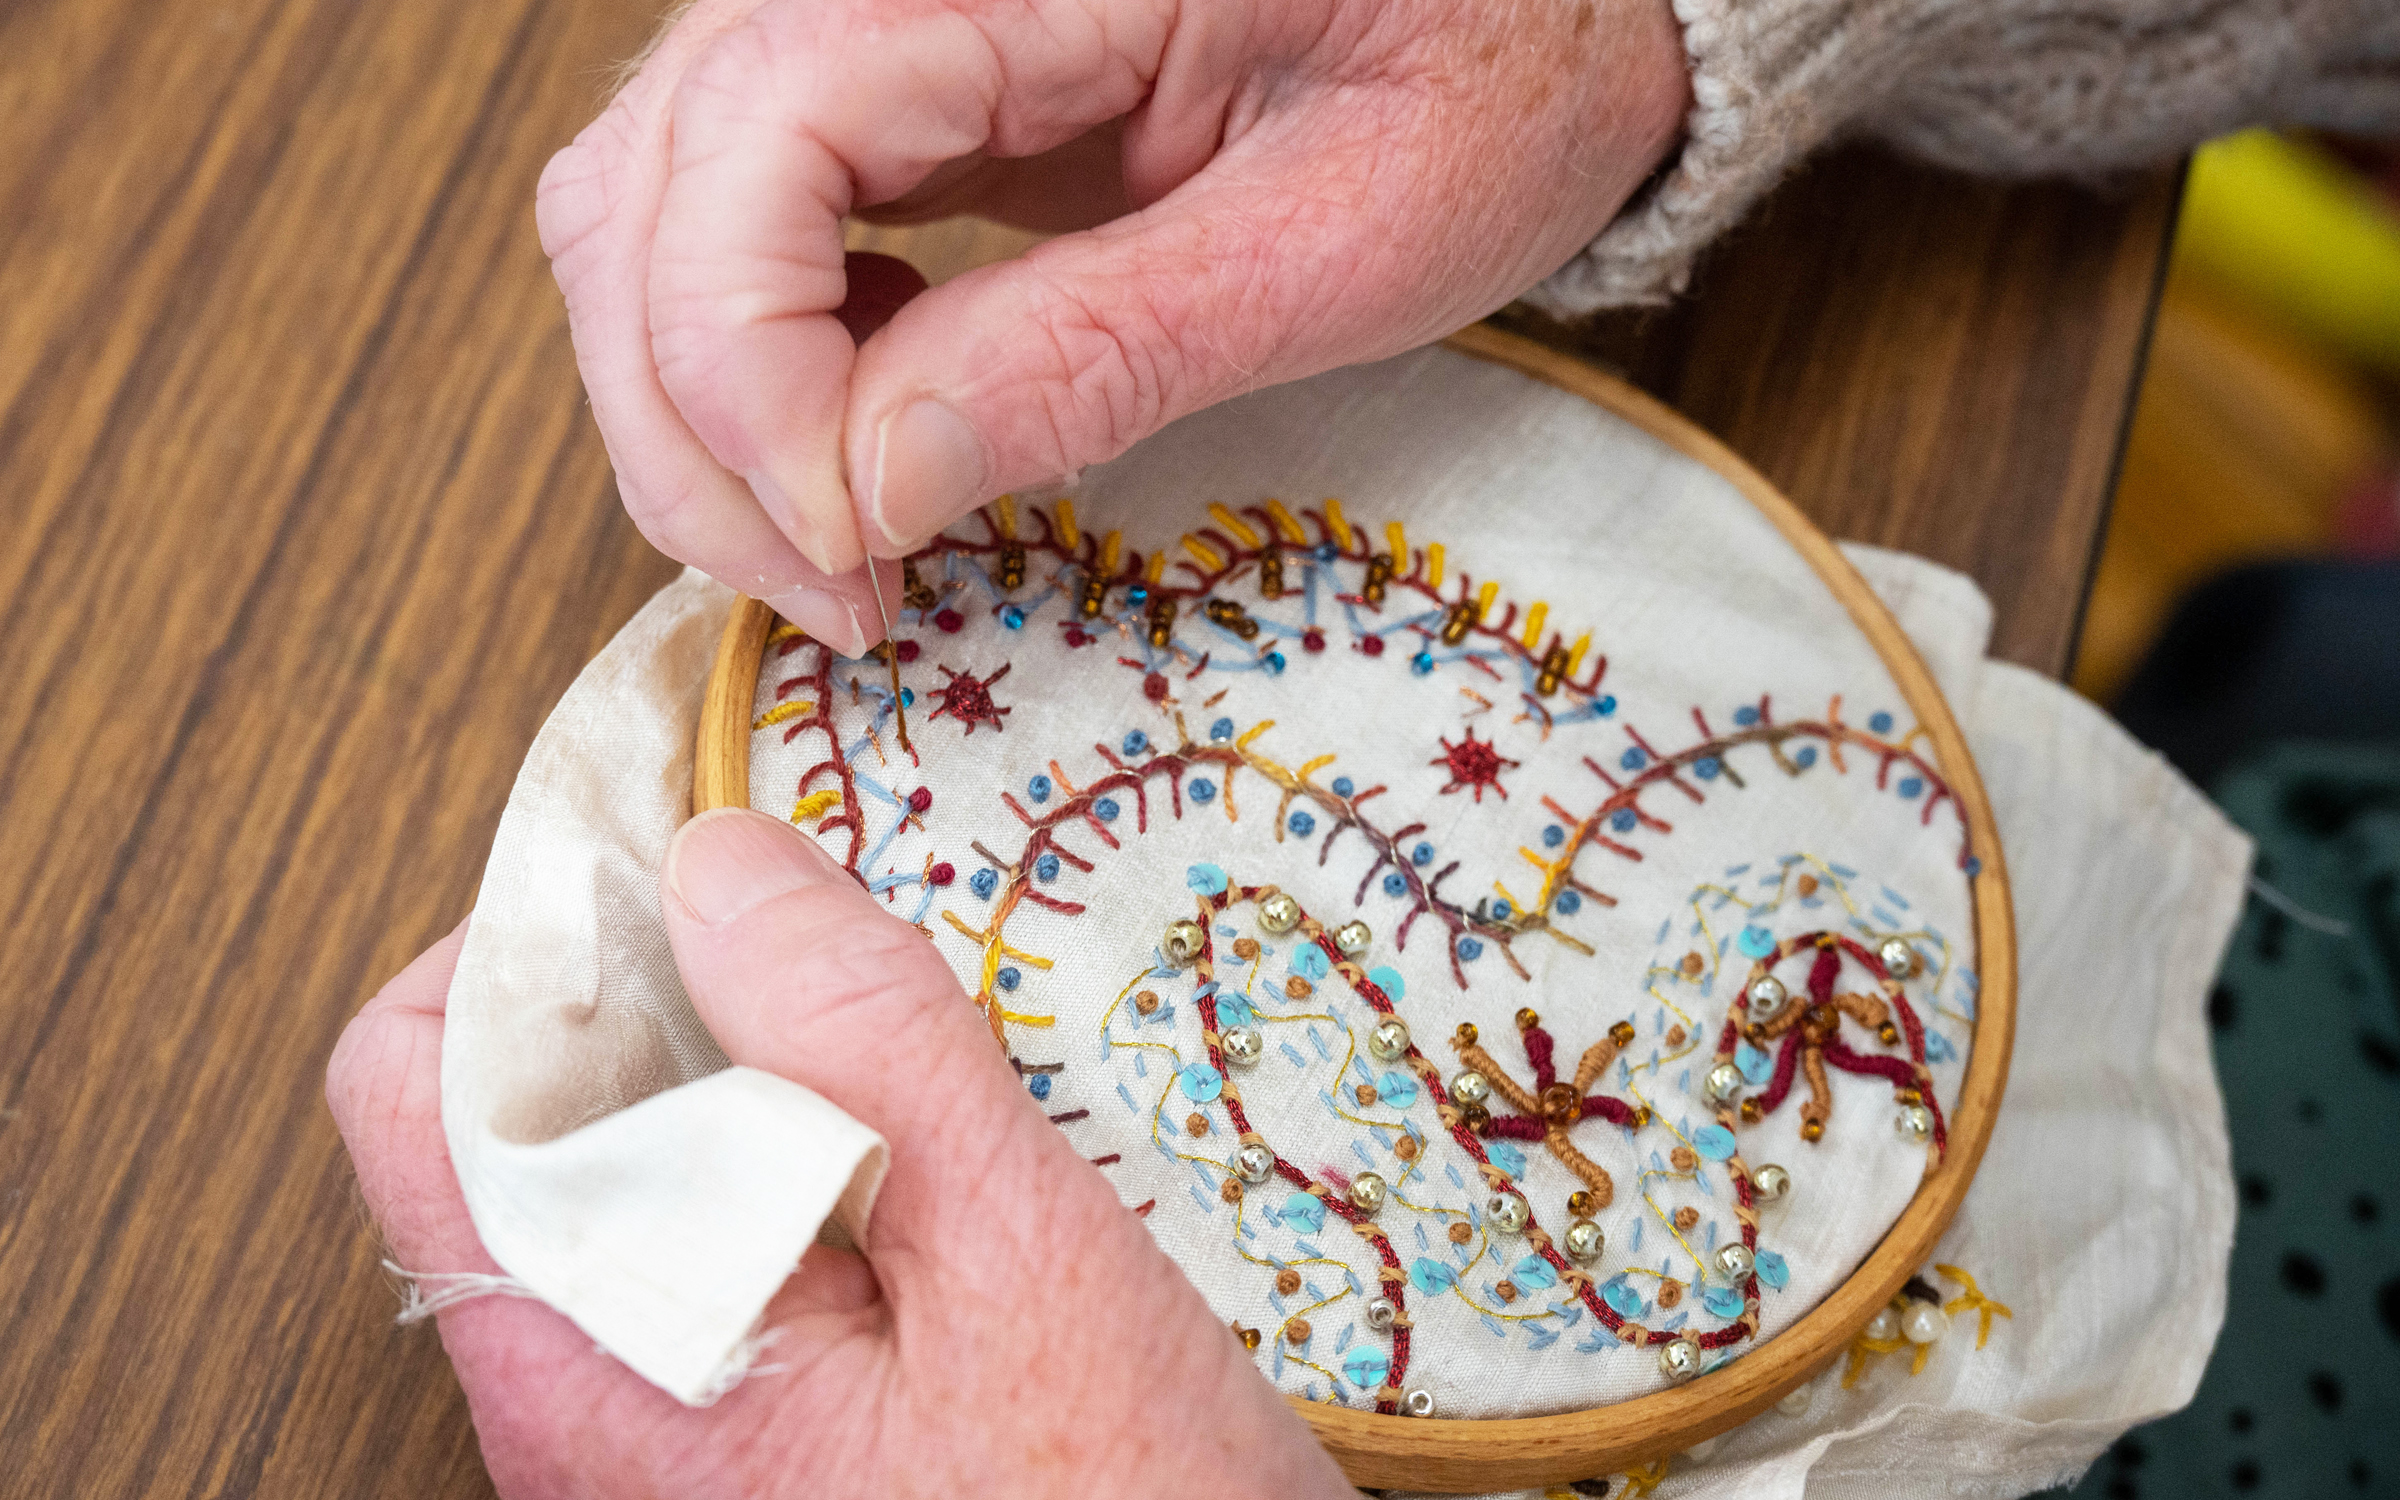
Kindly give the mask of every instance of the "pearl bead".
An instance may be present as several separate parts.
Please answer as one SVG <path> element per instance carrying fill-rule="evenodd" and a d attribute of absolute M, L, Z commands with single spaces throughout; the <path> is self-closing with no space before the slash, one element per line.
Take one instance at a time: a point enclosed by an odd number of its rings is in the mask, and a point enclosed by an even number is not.
<path fill-rule="evenodd" d="M 1264 1038 L 1256 1028 L 1241 1026 L 1232 1028 L 1222 1035 L 1220 1044 L 1222 1053 L 1228 1063 L 1243 1067 L 1254 1066 L 1264 1056 Z"/>
<path fill-rule="evenodd" d="M 1370 927 L 1364 921 L 1354 920 L 1338 927 L 1333 934 L 1336 948 L 1344 955 L 1354 959 L 1365 954 L 1371 945 L 1372 935 Z"/>
<path fill-rule="evenodd" d="M 1888 1305 L 1877 1311 L 1862 1330 L 1862 1336 L 1871 1341 L 1887 1342 L 1900 1337 L 1900 1322 L 1898 1314 Z"/>
<path fill-rule="evenodd" d="M 1364 1214 L 1373 1215 L 1383 1206 L 1388 1192 L 1387 1183 L 1381 1175 L 1372 1171 L 1363 1171 L 1351 1180 L 1347 1196 L 1352 1206 Z"/>
<path fill-rule="evenodd" d="M 1755 1272 L 1755 1258 L 1752 1251 L 1745 1245 L 1737 1241 L 1724 1244 L 1716 1251 L 1715 1259 L 1718 1270 L 1732 1284 L 1738 1286 L 1748 1282 Z"/>
<path fill-rule="evenodd" d="M 1188 967 L 1197 961 L 1206 946 L 1206 932 L 1197 922 L 1186 919 L 1170 923 L 1165 931 L 1162 942 L 1163 952 L 1170 962 L 1179 967 Z"/>
<path fill-rule="evenodd" d="M 1674 1383 L 1689 1380 L 1700 1372 L 1702 1355 L 1698 1345 L 1691 1339 L 1679 1337 L 1669 1340 L 1658 1347 L 1657 1364 L 1661 1374 Z"/>
<path fill-rule="evenodd" d="M 1709 1099 L 1719 1103 L 1729 1102 L 1740 1090 L 1745 1080 L 1738 1067 L 1729 1061 L 1719 1063 L 1712 1067 L 1705 1078 L 1704 1087 Z"/>
<path fill-rule="evenodd" d="M 1568 1228 L 1564 1237 L 1564 1246 L 1569 1256 L 1580 1264 L 1591 1264 L 1602 1258 L 1605 1250 L 1605 1237 L 1599 1226 L 1590 1219 L 1576 1219 Z"/>
<path fill-rule="evenodd" d="M 1700 1440 L 1683 1451 L 1683 1456 L 1693 1462 L 1703 1462 L 1713 1454 L 1722 1444 L 1723 1434 Z"/>
<path fill-rule="evenodd" d="M 1435 1399 L 1429 1390 L 1420 1387 L 1408 1390 L 1403 1397 L 1401 1405 L 1405 1414 L 1412 1417 L 1429 1418 L 1435 1413 Z"/>
<path fill-rule="evenodd" d="M 1895 1129 L 1902 1139 L 1912 1144 L 1922 1144 L 1931 1138 L 1934 1122 L 1931 1110 L 1922 1104 L 1911 1104 L 1901 1109 L 1895 1120 Z"/>
<path fill-rule="evenodd" d="M 1879 948 L 1879 957 L 1889 977 L 1896 979 L 1906 979 L 1916 970 L 1917 956 L 1910 944 L 1897 937 L 1884 941 Z"/>
<path fill-rule="evenodd" d="M 1378 1295 L 1368 1300 L 1363 1310 L 1363 1320 L 1370 1329 L 1379 1332 L 1388 1331 L 1396 1325 L 1398 1314 L 1397 1305 L 1387 1296 Z"/>
<path fill-rule="evenodd" d="M 1253 1142 L 1242 1145 L 1234 1154 L 1231 1161 L 1231 1169 L 1236 1177 L 1249 1184 L 1255 1185 L 1266 1181 L 1274 1172 L 1275 1156 L 1272 1150 L 1263 1144 Z"/>
<path fill-rule="evenodd" d="M 1777 1164 L 1766 1164 L 1757 1169 L 1751 1180 L 1754 1200 L 1761 1204 L 1771 1204 L 1781 1201 L 1791 1189 L 1791 1177 L 1786 1169 Z"/>
<path fill-rule="evenodd" d="M 1802 1384 L 1780 1398 L 1776 1404 L 1777 1411 L 1786 1416 L 1796 1418 L 1805 1415 L 1812 1405 L 1813 1389 L 1810 1384 Z"/>
<path fill-rule="evenodd" d="M 1453 1100 L 1462 1105 L 1475 1105 L 1485 1103 L 1491 1091 L 1488 1080 L 1479 1072 L 1472 1070 L 1462 1070 L 1452 1080 L 1450 1090 Z"/>
<path fill-rule="evenodd" d="M 1395 1061 L 1406 1055 L 1410 1045 L 1410 1033 L 1406 1022 L 1395 1016 L 1386 1016 L 1375 1025 L 1367 1039 L 1367 1049 L 1372 1056 L 1382 1061 Z"/>
<path fill-rule="evenodd" d="M 1912 1300 L 1900 1320 L 1901 1333 L 1912 1344 L 1925 1345 L 1937 1342 L 1948 1329 L 1948 1317 L 1937 1304 Z"/>
<path fill-rule="evenodd" d="M 1753 1018 L 1761 1021 L 1771 1018 L 1783 1008 L 1788 993 L 1783 983 L 1769 973 L 1752 982 L 1746 992 L 1747 1006 Z"/>
<path fill-rule="evenodd" d="M 1270 934 L 1279 935 L 1289 932 L 1299 924 L 1302 914 L 1299 902 L 1288 894 L 1279 892 L 1264 899 L 1259 905 L 1258 924 Z"/>
<path fill-rule="evenodd" d="M 1502 1231 L 1512 1233 L 1521 1231 L 1530 1222 L 1531 1212 L 1527 1199 L 1512 1189 L 1500 1189 L 1492 1193 L 1487 1199 L 1484 1209 L 1486 1219 Z"/>

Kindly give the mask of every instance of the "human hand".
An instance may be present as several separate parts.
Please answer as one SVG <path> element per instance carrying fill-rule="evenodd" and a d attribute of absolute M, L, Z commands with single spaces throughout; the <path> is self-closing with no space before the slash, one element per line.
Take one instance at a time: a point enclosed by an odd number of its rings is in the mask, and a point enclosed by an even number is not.
<path fill-rule="evenodd" d="M 938 953 L 799 833 L 758 813 L 725 810 L 687 823 L 670 850 L 661 894 L 668 932 L 691 1001 L 733 1061 L 792 1077 L 883 1133 L 892 1158 L 869 1228 L 871 1258 L 816 1245 L 768 1308 L 780 1374 L 752 1376 L 708 1409 L 687 1409 L 633 1374 L 548 1306 L 501 1296 L 460 1303 L 439 1313 L 440 1333 L 470 1404 L 488 1471 L 507 1497 L 709 1497 L 966 1495 L 1351 1496 L 1339 1473 L 1200 1296 L 1019 1084 Z M 410 1268 L 496 1272 L 471 1223 L 444 1145 L 438 1080 L 444 1008 L 464 926 L 398 975 L 347 1027 L 329 1065 L 327 1097 L 393 1255 Z"/>
<path fill-rule="evenodd" d="M 901 556 L 990 496 L 1109 458 L 1167 422 L 1235 393 L 1414 348 L 1505 304 L 1587 243 L 1650 172 L 1675 138 L 1690 90 L 1667 0 L 1215 0 L 699 0 L 668 28 L 616 101 L 548 166 L 537 197 L 542 240 L 566 297 L 580 366 L 630 514 L 659 547 L 756 596 L 838 649 L 855 653 L 882 636 L 861 559 Z M 856 351 L 833 311 L 861 288 L 844 274 L 843 216 L 899 221 L 964 212 L 1073 233 L 919 295 Z"/>

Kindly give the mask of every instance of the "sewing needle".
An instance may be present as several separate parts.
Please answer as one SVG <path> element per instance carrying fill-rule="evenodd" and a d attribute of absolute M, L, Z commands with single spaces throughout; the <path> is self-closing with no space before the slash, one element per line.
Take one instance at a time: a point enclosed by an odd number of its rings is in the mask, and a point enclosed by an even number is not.
<path fill-rule="evenodd" d="M 905 717 L 896 640 L 893 634 L 889 612 L 881 591 L 875 568 L 875 560 L 870 554 L 866 559 L 866 568 L 886 638 L 883 647 L 889 672 L 893 703 L 895 711 L 899 744 L 903 751 L 914 756 Z"/>

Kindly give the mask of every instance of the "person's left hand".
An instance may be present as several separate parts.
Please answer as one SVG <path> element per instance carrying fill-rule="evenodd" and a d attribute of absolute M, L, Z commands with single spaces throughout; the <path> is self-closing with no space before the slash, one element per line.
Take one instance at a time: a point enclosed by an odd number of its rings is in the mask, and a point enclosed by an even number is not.
<path fill-rule="evenodd" d="M 440 1332 L 471 1406 L 487 1468 L 508 1497 L 726 1497 L 1143 1495 L 1161 1500 L 1353 1495 L 1340 1473 L 1181 1272 L 1022 1086 L 937 951 L 804 836 L 761 813 L 705 813 L 679 831 L 662 878 L 662 911 L 688 995 L 731 1059 L 797 1080 L 884 1135 L 892 1161 L 871 1219 L 868 1256 L 812 1246 L 766 1312 L 780 1374 L 753 1376 L 709 1409 L 687 1409 L 634 1374 L 545 1304 L 493 1295 L 442 1311 Z M 328 1068 L 328 1097 L 368 1202 L 400 1264 L 421 1271 L 499 1271 L 479 1242 L 445 1148 L 438 1082 L 446 1001 L 463 926 L 396 977 L 348 1026 Z"/>

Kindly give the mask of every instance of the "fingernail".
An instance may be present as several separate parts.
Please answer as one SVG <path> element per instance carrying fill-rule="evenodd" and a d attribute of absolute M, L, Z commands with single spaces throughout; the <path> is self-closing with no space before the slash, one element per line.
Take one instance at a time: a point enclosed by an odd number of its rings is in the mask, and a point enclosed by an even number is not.
<path fill-rule="evenodd" d="M 825 883 L 836 874 L 830 860 L 804 836 L 769 816 L 743 808 L 718 808 L 689 819 L 672 840 L 661 877 L 666 888 L 701 924 L 721 926 L 773 897 Z"/>
<path fill-rule="evenodd" d="M 891 547 L 909 547 L 919 544 L 984 499 L 989 465 L 984 442 L 972 425 L 951 406 L 933 397 L 920 397 L 886 418 L 879 428 L 869 503 L 871 518 Z"/>
<path fill-rule="evenodd" d="M 865 618 L 848 598 L 833 591 L 806 586 L 795 586 L 781 593 L 766 597 L 764 601 L 785 619 L 842 656 L 854 658 L 864 655 L 874 638 L 867 631 Z M 880 621 L 876 624 L 876 634 L 880 635 Z"/>
<path fill-rule="evenodd" d="M 750 471 L 744 477 L 763 510 L 808 561 L 826 575 L 842 574 L 858 564 L 859 557 L 848 555 L 853 549 L 846 539 L 837 537 L 813 514 L 799 508 L 783 485 L 764 469 Z"/>

